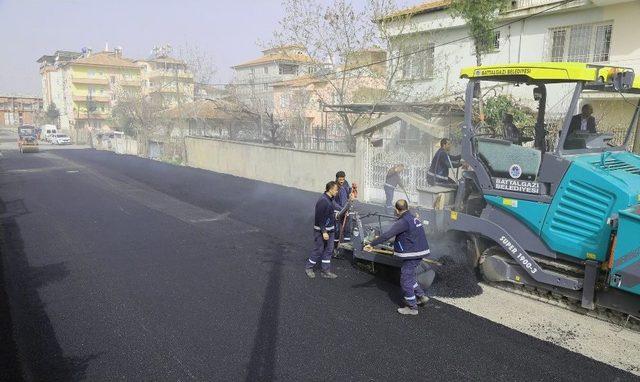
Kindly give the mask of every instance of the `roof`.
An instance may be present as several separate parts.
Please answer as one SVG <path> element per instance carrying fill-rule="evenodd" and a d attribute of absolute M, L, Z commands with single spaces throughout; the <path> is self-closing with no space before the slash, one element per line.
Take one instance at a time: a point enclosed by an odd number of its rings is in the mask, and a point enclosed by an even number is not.
<path fill-rule="evenodd" d="M 525 63 L 481 66 L 462 68 L 460 75 L 461 78 L 475 78 L 489 81 L 510 82 L 529 82 L 534 83 L 538 82 L 553 83 L 586 81 L 587 82 L 598 82 L 606 84 L 610 84 L 615 74 L 620 72 L 633 73 L 633 69 L 622 67 L 594 65 L 585 63 L 565 62 L 543 62 L 539 63 Z M 640 91 L 640 76 L 634 78 L 632 89 Z"/>
<path fill-rule="evenodd" d="M 95 66 L 109 66 L 122 67 L 139 68 L 136 64 L 129 60 L 115 56 L 114 52 L 99 52 L 88 55 L 90 56 L 79 58 L 70 62 L 70 64 L 77 64 Z"/>
<path fill-rule="evenodd" d="M 239 68 L 255 66 L 273 62 L 286 62 L 309 63 L 313 63 L 314 61 L 311 57 L 306 54 L 300 54 L 294 55 L 281 52 L 275 53 L 270 53 L 256 59 L 248 61 L 238 65 L 232 66 L 232 68 Z"/>
<path fill-rule="evenodd" d="M 186 63 L 182 60 L 167 56 L 163 56 L 159 57 L 155 57 L 147 59 L 136 60 L 136 62 L 159 62 L 164 63 L 181 64 L 185 65 L 184 64 Z"/>
<path fill-rule="evenodd" d="M 403 121 L 432 136 L 437 138 L 444 137 L 448 134 L 448 128 L 452 121 L 450 118 L 438 116 L 431 118 L 426 118 L 419 114 L 411 112 L 392 112 L 372 121 L 366 125 L 353 130 L 352 134 L 355 136 L 375 131 L 394 124 L 399 121 Z"/>
<path fill-rule="evenodd" d="M 388 20 L 401 17 L 409 17 L 421 14 L 436 12 L 448 8 L 451 4 L 453 0 L 430 0 L 411 7 L 405 8 L 389 14 L 375 21 L 381 21 Z"/>

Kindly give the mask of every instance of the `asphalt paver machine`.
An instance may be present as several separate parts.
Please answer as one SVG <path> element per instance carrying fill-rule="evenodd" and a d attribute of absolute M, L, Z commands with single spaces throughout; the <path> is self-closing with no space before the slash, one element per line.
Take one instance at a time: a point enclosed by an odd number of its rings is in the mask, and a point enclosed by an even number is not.
<path fill-rule="evenodd" d="M 640 80 L 630 68 L 598 66 L 582 63 L 531 63 L 473 67 L 462 70 L 460 77 L 468 81 L 465 96 L 465 120 L 462 126 L 461 155 L 470 168 L 463 173 L 448 202 L 419 212 L 428 234 L 454 231 L 464 235 L 468 243 L 467 255 L 486 281 L 559 298 L 585 312 L 603 311 L 620 313 L 627 317 L 640 317 L 640 156 L 627 149 L 636 132 L 640 110 Z M 495 126 L 489 126 L 477 118 L 478 102 L 484 90 L 498 88 L 528 95 L 537 107 L 535 125 L 524 129 L 533 136 L 515 141 L 504 139 Z M 393 260 L 379 253 L 367 254 L 360 249 L 367 239 L 362 221 L 356 218 L 353 251 L 354 257 L 394 265 Z M 597 133 L 585 128 L 577 115 L 583 103 L 592 103 L 598 106 Z M 433 278 L 428 267 L 422 267 L 419 281 L 429 284 Z M 616 135 L 610 133 L 613 123 L 624 128 Z M 565 92 L 564 103 L 558 101 L 560 92 Z M 555 109 L 561 103 L 565 109 L 559 112 Z M 551 118 L 558 128 L 552 130 Z"/>

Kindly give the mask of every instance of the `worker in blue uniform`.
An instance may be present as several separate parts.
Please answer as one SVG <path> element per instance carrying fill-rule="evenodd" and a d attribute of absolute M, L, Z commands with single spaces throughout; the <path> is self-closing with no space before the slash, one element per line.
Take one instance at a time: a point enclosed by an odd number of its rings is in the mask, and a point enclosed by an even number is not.
<path fill-rule="evenodd" d="M 404 164 L 397 164 L 390 168 L 387 173 L 385 179 L 384 189 L 385 195 L 385 210 L 388 214 L 393 207 L 393 199 L 395 190 L 398 186 L 404 189 L 404 186 L 401 178 L 401 174 L 404 170 Z"/>
<path fill-rule="evenodd" d="M 344 171 L 338 171 L 336 174 L 336 182 L 338 185 L 338 192 L 334 199 L 335 205 L 335 212 L 337 214 L 344 209 L 352 198 L 352 190 L 349 183 L 346 179 L 346 175 Z M 350 219 L 348 211 L 343 214 L 341 218 L 337 220 L 335 239 L 335 243 L 336 247 L 339 242 L 346 242 L 350 241 Z"/>
<path fill-rule="evenodd" d="M 321 276 L 330 279 L 334 279 L 338 276 L 332 272 L 330 266 L 334 245 L 334 239 L 336 224 L 336 215 L 334 209 L 334 198 L 338 192 L 338 185 L 335 181 L 331 181 L 326 184 L 325 191 L 315 205 L 314 232 L 314 247 L 305 267 L 305 272 L 309 278 L 315 278 L 314 267 L 321 261 Z"/>
<path fill-rule="evenodd" d="M 398 313 L 405 315 L 418 315 L 418 305 L 424 305 L 429 299 L 417 281 L 416 269 L 422 260 L 422 258 L 430 253 L 429 247 L 424 229 L 420 220 L 408 210 L 408 204 L 406 200 L 400 199 L 395 204 L 395 211 L 397 218 L 396 222 L 385 232 L 365 246 L 364 250 L 368 252 L 374 251 L 374 247 L 383 243 L 395 237 L 394 246 L 394 255 L 402 260 L 401 273 L 401 285 L 406 306 L 397 309 Z"/>
<path fill-rule="evenodd" d="M 451 143 L 449 139 L 443 138 L 440 142 L 440 147 L 436 152 L 434 156 L 429 169 L 427 172 L 427 181 L 429 185 L 455 186 L 457 184 L 453 179 L 449 178 L 449 169 L 457 168 L 463 165 L 461 159 L 461 155 L 450 155 Z"/>

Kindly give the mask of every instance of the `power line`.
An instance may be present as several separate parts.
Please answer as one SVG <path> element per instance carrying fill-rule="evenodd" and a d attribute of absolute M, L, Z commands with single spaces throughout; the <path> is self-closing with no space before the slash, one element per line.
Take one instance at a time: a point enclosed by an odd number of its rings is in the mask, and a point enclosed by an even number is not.
<path fill-rule="evenodd" d="M 435 44 L 430 47 L 398 55 L 358 66 L 353 67 L 342 70 L 337 70 L 326 72 L 306 79 L 318 79 L 340 73 L 350 72 L 385 63 L 398 59 L 407 57 L 433 49 L 457 43 L 473 37 L 469 34 L 465 35 L 465 36 L 439 44 Z M 538 12 L 516 19 L 490 29 L 492 31 L 500 29 L 543 14 L 577 0 L 566 0 L 562 2 Z M 228 85 L 236 87 L 241 86 L 271 85 L 280 81 L 276 81 L 274 82 L 265 82 L 243 83 L 238 84 L 226 83 L 208 84 L 214 86 L 224 86 Z"/>

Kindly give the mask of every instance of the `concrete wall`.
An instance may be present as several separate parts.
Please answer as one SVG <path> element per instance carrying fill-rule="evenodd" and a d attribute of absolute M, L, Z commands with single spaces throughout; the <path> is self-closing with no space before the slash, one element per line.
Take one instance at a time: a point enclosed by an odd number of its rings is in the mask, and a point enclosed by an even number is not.
<path fill-rule="evenodd" d="M 133 155 L 138 155 L 138 142 L 134 139 L 129 137 L 125 137 L 121 138 L 119 137 L 112 140 L 112 148 L 114 152 L 118 154 Z"/>
<path fill-rule="evenodd" d="M 309 191 L 322 192 L 327 182 L 335 179 L 335 173 L 340 170 L 346 171 L 349 182 L 358 181 L 355 170 L 356 166 L 355 154 L 345 154 L 298 150 L 250 143 L 227 141 L 211 138 L 187 137 L 186 141 L 188 164 L 190 166 L 251 179 L 297 188 Z"/>

